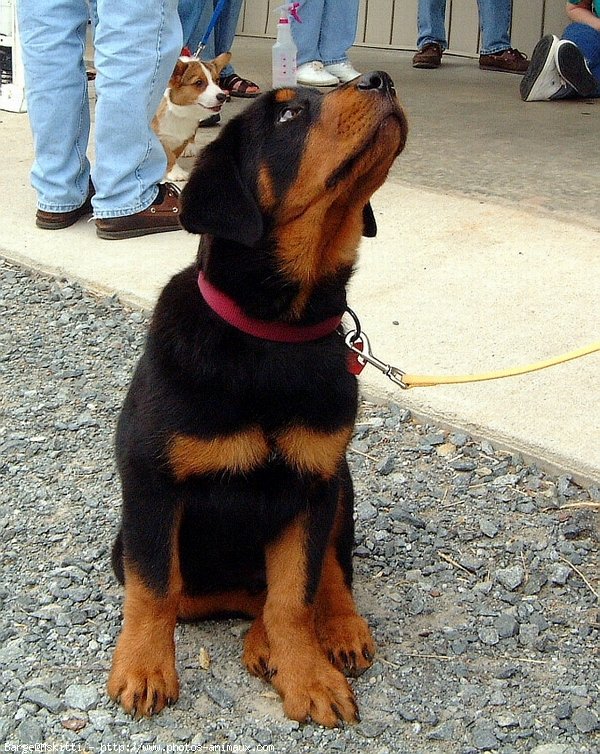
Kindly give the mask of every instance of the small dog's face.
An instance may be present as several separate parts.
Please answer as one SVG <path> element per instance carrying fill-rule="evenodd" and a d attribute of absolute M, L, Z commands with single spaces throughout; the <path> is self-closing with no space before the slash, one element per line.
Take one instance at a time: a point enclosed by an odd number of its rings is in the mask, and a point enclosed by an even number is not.
<path fill-rule="evenodd" d="M 407 121 L 396 97 L 392 80 L 384 72 L 372 72 L 324 95 L 310 88 L 283 88 L 265 94 L 224 127 L 219 137 L 202 151 L 182 196 L 181 224 L 189 231 L 232 240 L 247 246 L 266 243 L 277 248 L 280 272 L 300 284 L 353 265 L 361 234 L 376 235 L 375 221 L 369 205 L 369 198 L 383 182 L 393 162 L 404 146 L 407 134 Z"/>
<path fill-rule="evenodd" d="M 201 61 L 196 58 L 181 57 L 177 62 L 169 83 L 169 99 L 172 104 L 183 107 L 193 105 L 199 105 L 211 111 L 218 112 L 228 96 L 218 85 L 220 71 L 229 63 L 232 55 L 228 52 L 220 55 L 212 61 Z"/>

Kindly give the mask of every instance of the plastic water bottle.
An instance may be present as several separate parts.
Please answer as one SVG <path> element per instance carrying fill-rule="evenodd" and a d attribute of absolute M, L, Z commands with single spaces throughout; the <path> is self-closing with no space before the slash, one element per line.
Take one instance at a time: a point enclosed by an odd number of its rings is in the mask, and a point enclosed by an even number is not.
<path fill-rule="evenodd" d="M 299 3 L 295 2 L 290 4 L 281 6 L 276 9 L 281 13 L 277 26 L 277 39 L 272 49 L 272 84 L 273 88 L 296 86 L 297 82 L 296 75 L 296 67 L 297 49 L 291 33 L 291 23 L 290 16 L 299 22 L 300 20 L 297 14 Z"/>

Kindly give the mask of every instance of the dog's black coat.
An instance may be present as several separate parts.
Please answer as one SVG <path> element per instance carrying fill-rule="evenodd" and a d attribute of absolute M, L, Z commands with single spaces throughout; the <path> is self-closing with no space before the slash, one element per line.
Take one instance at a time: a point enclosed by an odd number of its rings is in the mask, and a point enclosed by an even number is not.
<path fill-rule="evenodd" d="M 344 453 L 357 412 L 357 382 L 347 368 L 347 347 L 336 331 L 306 343 L 281 343 L 254 337 L 229 325 L 207 305 L 197 286 L 198 272 L 238 304 L 248 316 L 264 321 L 311 325 L 341 314 L 346 308 L 346 291 L 360 234 L 375 235 L 376 227 L 369 200 L 403 145 L 407 127 L 388 76 L 378 73 L 324 96 L 311 89 L 278 90 L 263 96 L 223 128 L 218 138 L 203 150 L 182 196 L 181 222 L 188 231 L 203 234 L 196 264 L 173 277 L 160 296 L 153 315 L 143 355 L 138 364 L 118 422 L 116 448 L 123 493 L 122 525 L 113 550 L 113 568 L 127 590 L 129 573 L 160 599 L 171 594 L 175 571 L 182 578 L 183 594 L 192 597 L 243 590 L 252 595 L 266 592 L 265 550 L 293 524 L 302 521 L 306 571 L 302 584 L 304 602 L 311 605 L 319 587 L 326 548 L 332 547 L 348 590 L 352 580 L 353 506 L 352 485 Z M 128 683 L 121 658 L 113 664 L 112 696 L 119 696 Z M 118 650 L 121 657 L 134 653 L 129 635 Z M 180 441 L 187 450 L 181 457 L 174 449 Z M 321 142 L 328 137 L 332 144 L 321 154 Z M 156 705 L 148 701 L 145 713 L 151 714 Z"/>

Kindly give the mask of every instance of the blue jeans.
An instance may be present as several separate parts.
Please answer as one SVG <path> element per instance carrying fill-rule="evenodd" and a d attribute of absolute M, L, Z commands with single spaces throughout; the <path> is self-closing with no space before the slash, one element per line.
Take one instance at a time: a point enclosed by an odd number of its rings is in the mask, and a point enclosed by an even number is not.
<path fill-rule="evenodd" d="M 38 209 L 54 212 L 67 212 L 79 208 L 87 198 L 91 173 L 96 192 L 93 199 L 94 215 L 99 218 L 131 215 L 148 207 L 158 195 L 157 184 L 163 179 L 166 168 L 165 153 L 150 125 L 181 49 L 181 29 L 176 10 L 177 0 L 90 0 L 89 9 L 86 0 L 19 0 L 17 6 L 24 65 L 29 118 L 34 140 L 34 162 L 30 178 L 38 196 Z M 88 11 L 91 17 L 94 33 L 97 102 L 95 112 L 95 166 L 91 170 L 87 153 L 90 125 L 88 89 L 84 60 Z"/>
<path fill-rule="evenodd" d="M 596 91 L 591 97 L 600 97 L 600 32 L 585 24 L 577 23 L 572 23 L 567 26 L 564 31 L 561 38 L 575 43 L 586 60 L 589 68 L 598 83 Z"/>
<path fill-rule="evenodd" d="M 292 20 L 291 27 L 294 40 L 297 47 L 297 65 L 313 61 L 321 61 L 325 66 L 346 61 L 348 48 L 355 42 L 359 0 L 301 0 L 298 14 L 302 22 L 300 24 Z"/>
<path fill-rule="evenodd" d="M 509 32 L 511 20 L 511 0 L 477 0 L 478 4 L 481 35 L 481 41 L 480 54 L 486 55 L 498 53 L 510 48 L 511 44 Z M 418 30 L 417 47 L 420 51 L 427 43 L 439 43 L 444 51 L 447 47 L 447 40 L 445 26 L 445 18 L 446 0 L 419 0 L 418 7 L 417 22 Z"/>
<path fill-rule="evenodd" d="M 179 0 L 178 11 L 182 25 L 184 45 L 195 53 L 209 25 L 217 0 Z M 230 51 L 233 43 L 242 4 L 242 0 L 227 0 L 211 35 L 202 54 L 203 59 L 209 60 L 224 52 Z M 234 73 L 234 68 L 230 63 L 221 72 L 221 76 L 227 76 Z"/>

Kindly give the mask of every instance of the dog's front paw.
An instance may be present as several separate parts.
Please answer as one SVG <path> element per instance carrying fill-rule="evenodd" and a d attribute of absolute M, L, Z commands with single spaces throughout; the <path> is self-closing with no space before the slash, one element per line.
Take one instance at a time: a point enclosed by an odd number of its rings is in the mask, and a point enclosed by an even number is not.
<path fill-rule="evenodd" d="M 167 174 L 166 179 L 173 182 L 186 182 L 189 178 L 189 173 L 176 163 Z"/>
<path fill-rule="evenodd" d="M 195 157 L 200 153 L 201 147 L 194 141 L 190 141 L 186 146 L 180 156 L 184 158 L 187 157 Z"/>
<path fill-rule="evenodd" d="M 286 671 L 281 666 L 271 682 L 282 697 L 284 712 L 289 718 L 302 722 L 310 721 L 328 727 L 335 727 L 345 722 L 351 723 L 359 721 L 358 707 L 353 693 L 345 677 L 323 658 L 304 667 Z"/>
<path fill-rule="evenodd" d="M 158 713 L 167 705 L 173 704 L 179 696 L 179 684 L 175 664 L 174 652 L 161 652 L 162 648 L 158 648 L 154 651 L 150 648 L 139 647 L 129 648 L 121 636 L 114 655 L 112 666 L 107 685 L 108 694 L 114 701 L 119 702 L 125 711 L 137 719 Z"/>
<path fill-rule="evenodd" d="M 375 645 L 366 622 L 363 618 L 355 614 L 346 616 L 334 616 L 323 619 L 317 622 L 317 634 L 322 648 L 332 664 L 342 672 L 349 676 L 356 677 L 360 675 L 371 666 L 375 652 Z"/>

